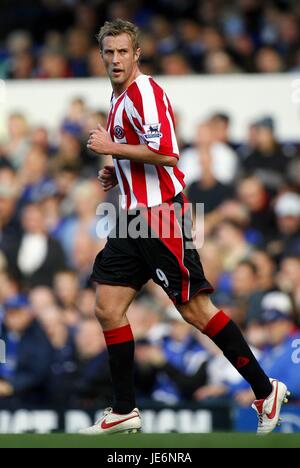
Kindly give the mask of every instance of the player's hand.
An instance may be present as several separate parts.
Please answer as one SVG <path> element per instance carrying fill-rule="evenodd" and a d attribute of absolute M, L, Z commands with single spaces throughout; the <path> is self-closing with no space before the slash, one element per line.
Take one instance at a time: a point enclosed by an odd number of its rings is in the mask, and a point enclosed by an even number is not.
<path fill-rule="evenodd" d="M 201 387 L 195 392 L 193 396 L 196 401 L 200 401 L 204 400 L 208 398 L 215 398 L 220 397 L 224 395 L 228 392 L 228 390 L 226 386 L 222 384 L 212 384 L 210 385 L 206 385 L 202 387 Z"/>
<path fill-rule="evenodd" d="M 153 366 L 157 367 L 161 367 L 165 365 L 166 364 L 166 360 L 165 356 L 163 352 L 159 346 L 151 346 L 149 349 L 149 356 L 148 354 L 149 361 Z"/>
<path fill-rule="evenodd" d="M 90 136 L 87 144 L 87 148 L 99 154 L 102 154 L 107 155 L 111 154 L 111 149 L 113 142 L 110 135 L 106 130 L 106 129 L 99 124 L 96 129 L 94 129 L 90 132 Z"/>
<path fill-rule="evenodd" d="M 214 136 L 213 134 L 211 125 L 208 123 L 203 123 L 199 128 L 196 137 L 196 143 L 197 147 L 207 150 L 209 150 L 214 142 Z"/>
<path fill-rule="evenodd" d="M 247 407 L 251 405 L 251 403 L 255 400 L 255 396 L 252 390 L 253 389 L 246 390 L 238 392 L 235 396 L 235 399 L 238 404 L 243 407 Z"/>
<path fill-rule="evenodd" d="M 112 166 L 106 166 L 100 171 L 99 172 L 98 179 L 104 191 L 107 192 L 113 188 L 117 185 L 118 185 L 118 181 L 116 175 L 115 168 Z"/>
<path fill-rule="evenodd" d="M 247 223 L 249 221 L 248 216 L 247 210 L 243 205 L 243 204 L 237 201 L 233 200 L 229 200 L 221 204 L 218 210 L 223 220 L 224 219 L 228 219 L 239 222 L 243 224 Z"/>
<path fill-rule="evenodd" d="M 14 390 L 13 388 L 8 382 L 0 380 L 0 398 L 3 398 L 12 396 L 14 394 Z"/>

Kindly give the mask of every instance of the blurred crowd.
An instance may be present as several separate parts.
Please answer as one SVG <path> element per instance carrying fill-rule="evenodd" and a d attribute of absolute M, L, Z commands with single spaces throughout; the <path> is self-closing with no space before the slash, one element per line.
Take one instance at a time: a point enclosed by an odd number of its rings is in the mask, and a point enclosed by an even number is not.
<path fill-rule="evenodd" d="M 118 204 L 118 189 L 104 194 L 97 179 L 98 169 L 111 161 L 97 156 L 86 149 L 87 136 L 99 121 L 105 125 L 105 112 L 90 110 L 83 99 L 77 97 L 69 105 L 64 119 L 53 132 L 46 128 L 31 126 L 25 115 L 14 113 L 9 116 L 7 124 L 7 139 L 0 143 L 0 306 L 1 337 L 6 343 L 6 365 L 0 364 L 0 405 L 67 406 L 86 408 L 110 403 L 110 380 L 104 337 L 94 317 L 95 290 L 89 278 L 95 256 L 103 247 L 105 239 L 100 233 L 97 206 L 106 200 Z M 186 174 L 187 194 L 192 204 L 205 203 L 205 242 L 200 253 L 209 281 L 215 286 L 214 302 L 238 323 L 268 374 L 287 383 L 295 401 L 300 401 L 300 169 L 300 142 L 279 142 L 276 137 L 276 124 L 271 116 L 261 116 L 249 125 L 247 138 L 241 142 L 231 142 L 230 116 L 220 111 L 198 124 L 193 141 L 185 142 L 180 133 L 180 115 L 176 116 L 178 139 L 181 149 L 180 167 Z M 183 321 L 166 295 L 158 286 L 150 281 L 130 309 L 129 316 L 136 340 L 136 378 L 139 402 L 156 401 L 170 404 L 219 398 L 233 399 L 243 405 L 248 405 L 254 397 L 217 349 L 203 336 Z"/>
<path fill-rule="evenodd" d="M 104 76 L 105 72 L 99 58 L 99 48 L 95 37 L 100 27 L 106 19 L 120 18 L 134 21 L 142 30 L 141 43 L 143 54 L 141 61 L 142 71 L 147 74 L 185 75 L 189 73 L 201 73 L 212 74 L 300 72 L 300 5 L 296 0 L 270 0 L 262 2 L 258 0 L 129 0 L 125 2 L 100 0 L 2 0 L 1 5 L 0 30 L 0 78 L 11 79 L 89 77 Z"/>

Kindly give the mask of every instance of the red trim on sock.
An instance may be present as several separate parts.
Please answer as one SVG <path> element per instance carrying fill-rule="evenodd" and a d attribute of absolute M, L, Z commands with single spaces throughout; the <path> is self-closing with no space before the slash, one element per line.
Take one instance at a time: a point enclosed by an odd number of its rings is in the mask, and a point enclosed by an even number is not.
<path fill-rule="evenodd" d="M 220 311 L 211 319 L 203 331 L 204 334 L 211 338 L 212 338 L 222 331 L 225 327 L 230 321 L 230 318 L 222 311 Z"/>
<path fill-rule="evenodd" d="M 112 330 L 104 331 L 104 336 L 106 341 L 106 345 L 108 346 L 127 342 L 135 340 L 134 339 L 130 324 L 125 326 L 121 327 Z"/>

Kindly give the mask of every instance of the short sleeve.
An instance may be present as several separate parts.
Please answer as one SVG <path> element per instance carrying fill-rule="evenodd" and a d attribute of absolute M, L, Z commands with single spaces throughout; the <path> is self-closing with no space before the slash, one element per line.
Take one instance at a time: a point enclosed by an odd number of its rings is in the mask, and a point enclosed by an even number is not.
<path fill-rule="evenodd" d="M 160 86 L 150 77 L 142 75 L 131 85 L 127 95 L 129 103 L 130 115 L 128 116 L 134 125 L 138 130 L 140 135 L 145 143 L 151 151 L 168 156 L 174 156 L 179 158 L 179 151 L 175 131 L 174 115 L 169 101 L 166 95 Z"/>

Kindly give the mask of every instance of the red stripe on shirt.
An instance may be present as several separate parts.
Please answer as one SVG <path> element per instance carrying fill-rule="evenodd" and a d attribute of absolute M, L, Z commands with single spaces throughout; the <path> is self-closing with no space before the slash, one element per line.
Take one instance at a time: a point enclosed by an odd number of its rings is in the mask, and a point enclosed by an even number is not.
<path fill-rule="evenodd" d="M 139 204 L 144 204 L 142 205 L 148 206 L 148 202 L 146 180 L 144 164 L 134 161 L 130 161 L 132 184 L 133 193 L 134 193 L 137 199 Z M 128 144 L 137 145 L 141 144 L 139 138 L 131 124 L 124 108 L 123 113 L 123 127 L 125 132 L 126 138 Z"/>
<path fill-rule="evenodd" d="M 113 113 L 113 107 L 112 107 L 109 113 L 107 123 L 106 130 L 109 131 L 110 131 L 110 127 Z"/>
<path fill-rule="evenodd" d="M 129 184 L 127 179 L 119 162 L 118 159 L 114 158 L 114 160 L 118 167 L 122 180 L 125 193 L 127 200 L 126 205 L 127 203 L 127 209 L 129 209 L 131 204 L 131 192 Z"/>
<path fill-rule="evenodd" d="M 116 103 L 112 111 L 111 120 L 111 122 L 110 133 L 113 140 L 114 142 L 115 140 L 115 136 L 114 132 L 115 124 L 116 113 L 117 113 L 119 107 L 123 101 L 125 96 L 123 96 L 121 100 L 120 98 Z"/>
<path fill-rule="evenodd" d="M 128 97 L 130 98 L 134 105 L 134 106 L 141 118 L 143 123 L 145 123 L 145 118 L 144 114 L 143 101 L 141 93 L 139 88 L 136 82 L 132 83 L 127 92 Z M 138 126 L 143 130 L 139 122 Z"/>
<path fill-rule="evenodd" d="M 160 140 L 159 150 L 158 150 L 161 154 L 174 156 L 176 154 L 173 147 L 172 134 L 171 128 L 169 120 L 167 116 L 167 111 L 170 109 L 167 109 L 164 100 L 164 91 L 155 83 L 153 79 L 150 79 L 150 83 L 152 87 L 155 98 L 157 110 L 158 111 L 159 123 L 161 124 L 162 136 Z"/>
<path fill-rule="evenodd" d="M 175 195 L 175 188 L 172 180 L 170 176 L 164 167 L 158 166 L 156 166 L 159 178 L 160 186 L 162 194 L 162 200 L 171 200 Z"/>

